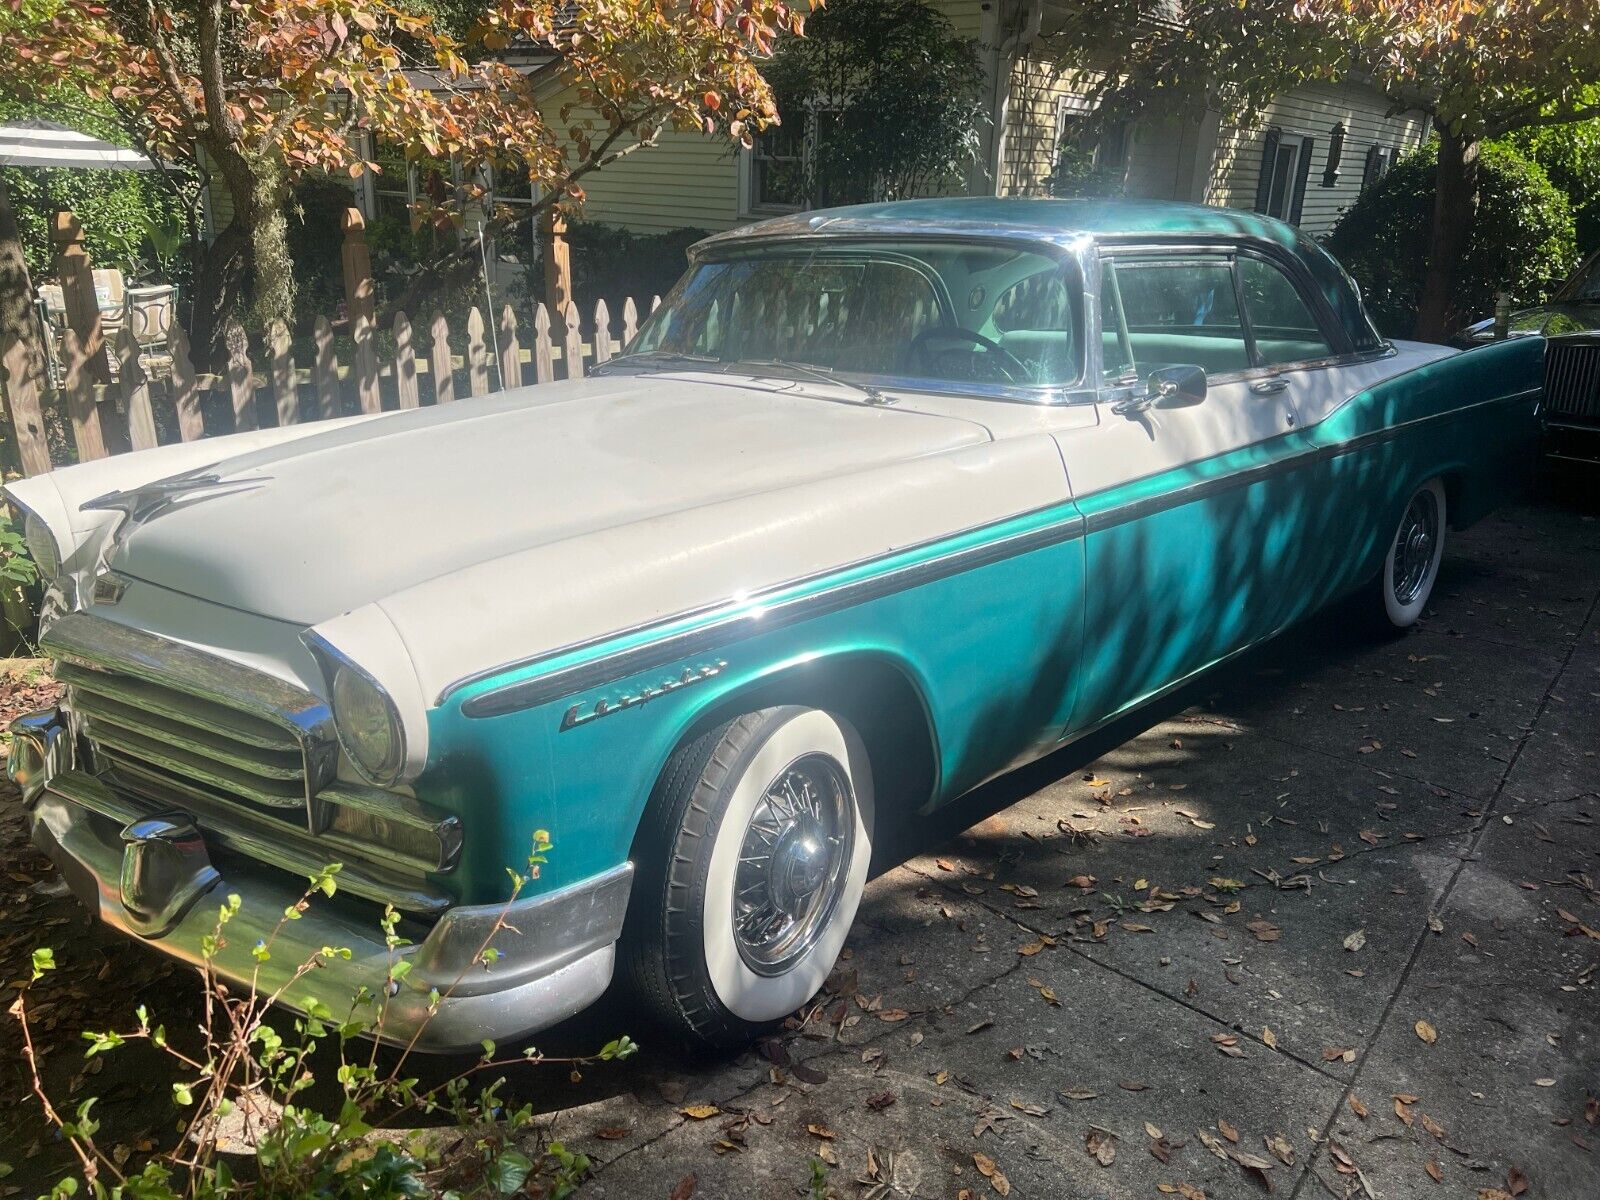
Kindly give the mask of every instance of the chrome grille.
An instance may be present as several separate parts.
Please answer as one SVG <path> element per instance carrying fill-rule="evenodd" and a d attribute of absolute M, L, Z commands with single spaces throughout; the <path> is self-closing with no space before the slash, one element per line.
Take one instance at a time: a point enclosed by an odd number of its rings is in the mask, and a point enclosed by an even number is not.
<path fill-rule="evenodd" d="M 1600 341 L 1583 338 L 1570 339 L 1556 338 L 1549 342 L 1546 353 L 1544 405 L 1547 417 L 1558 422 L 1600 426 Z"/>
<path fill-rule="evenodd" d="M 349 890 L 414 912 L 442 908 L 448 899 L 425 877 L 452 868 L 460 847 L 459 824 L 404 794 L 336 781 L 337 750 L 330 712 L 319 698 L 273 675 L 82 612 L 58 619 L 42 640 L 42 648 L 56 661 L 55 674 L 66 686 L 65 706 L 92 755 L 93 769 L 119 794 L 157 809 L 179 807 L 193 815 L 211 843 L 295 872 L 310 872 L 336 860 L 344 864 L 342 879 Z"/>
<path fill-rule="evenodd" d="M 81 718 L 81 729 L 107 760 L 165 773 L 176 779 L 201 783 L 223 795 L 266 808 L 306 811 L 306 770 L 302 745 L 291 733 L 262 719 L 166 687 L 122 675 L 62 663 L 57 676 L 68 686 L 69 708 Z"/>

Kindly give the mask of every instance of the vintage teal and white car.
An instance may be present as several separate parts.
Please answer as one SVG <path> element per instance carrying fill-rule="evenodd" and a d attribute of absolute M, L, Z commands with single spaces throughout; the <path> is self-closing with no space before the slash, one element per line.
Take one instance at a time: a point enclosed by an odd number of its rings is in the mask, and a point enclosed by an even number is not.
<path fill-rule="evenodd" d="M 997 774 L 1067 743 L 1363 588 L 1377 622 L 1404 629 L 1425 610 L 1446 535 L 1497 504 L 1535 461 L 1543 340 L 1523 339 L 1462 353 L 1381 340 L 1336 261 L 1286 225 L 1237 211 L 1159 204 L 974 199 L 922 201 L 801 214 L 711 237 L 625 355 L 592 378 L 422 410 L 216 439 L 72 467 L 7 487 L 52 587 L 42 642 L 68 689 L 61 709 L 19 721 L 10 767 L 30 806 L 36 839 L 102 921 L 191 961 L 225 894 L 243 899 L 220 969 L 248 976 L 252 946 L 323 863 L 342 862 L 339 894 L 285 927 L 261 977 L 268 987 L 325 944 L 354 951 L 307 975 L 289 998 L 335 1006 L 386 976 L 380 909 L 398 908 L 411 969 L 386 1001 L 380 1034 L 446 1050 L 535 1032 L 593 1003 L 616 980 L 686 1038 L 735 1043 L 807 1002 L 837 960 L 873 862 L 873 846 Z M 549 830 L 556 847 L 497 935 L 492 969 L 478 961 L 535 830 Z"/>

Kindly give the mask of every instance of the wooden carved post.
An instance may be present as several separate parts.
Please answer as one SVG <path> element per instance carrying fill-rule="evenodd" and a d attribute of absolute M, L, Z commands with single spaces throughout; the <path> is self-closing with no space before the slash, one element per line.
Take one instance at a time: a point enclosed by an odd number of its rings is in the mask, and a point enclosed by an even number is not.
<path fill-rule="evenodd" d="M 393 327 L 395 342 L 395 352 L 394 373 L 398 408 L 403 409 L 413 409 L 420 406 L 415 358 L 412 340 L 412 330 L 408 317 L 402 312 L 396 315 Z"/>
<path fill-rule="evenodd" d="M 564 310 L 565 320 L 565 337 L 563 349 L 567 379 L 579 379 L 584 377 L 583 348 L 579 314 L 576 305 L 569 303 Z"/>
<path fill-rule="evenodd" d="M 340 416 L 339 377 L 339 365 L 336 354 L 332 329 L 326 317 L 318 316 L 314 325 L 313 337 L 316 350 L 314 373 L 319 415 L 325 419 Z"/>
<path fill-rule="evenodd" d="M 180 324 L 173 323 L 169 335 L 169 351 L 172 361 L 170 382 L 171 396 L 175 411 L 180 438 L 185 442 L 197 440 L 205 435 L 204 424 L 196 373 L 193 366 L 187 336 Z"/>
<path fill-rule="evenodd" d="M 46 385 L 45 375 L 46 351 L 33 305 L 33 296 L 20 237 L 4 183 L 0 180 L 0 395 L 4 396 L 7 417 L 17 444 L 22 471 L 29 476 L 49 471 L 51 466 L 41 407 Z"/>
<path fill-rule="evenodd" d="M 468 321 L 468 340 L 467 359 L 469 394 L 476 397 L 488 394 L 488 356 L 484 339 L 485 326 L 480 310 L 475 307 L 470 310 Z"/>
<path fill-rule="evenodd" d="M 236 431 L 250 431 L 258 428 L 258 419 L 255 407 L 253 367 L 248 358 L 248 340 L 242 328 L 234 324 L 227 329 L 225 337 L 229 351 L 227 370 Z"/>
<path fill-rule="evenodd" d="M 93 378 L 98 382 L 109 383 L 111 379 L 108 350 L 102 330 L 91 261 L 83 240 L 82 229 L 75 215 L 68 210 L 55 213 L 52 235 L 57 254 L 55 267 L 62 289 L 68 326 L 78 333 L 81 347 L 89 363 Z"/>
<path fill-rule="evenodd" d="M 130 326 L 125 324 L 118 336 L 116 347 L 119 364 L 119 381 L 124 403 L 130 443 L 133 450 L 155 448 L 159 443 L 152 407 L 149 382 L 140 360 L 140 347 Z"/>
<path fill-rule="evenodd" d="M 545 301 L 552 312 L 562 313 L 572 298 L 572 282 L 570 248 L 565 238 L 566 228 L 565 220 L 552 210 L 545 213 L 540 219 L 540 240 L 545 276 Z"/>
<path fill-rule="evenodd" d="M 95 395 L 95 384 L 88 360 L 84 354 L 76 331 L 69 328 L 63 336 L 63 350 L 68 411 L 80 463 L 107 457 L 108 452 Z"/>
<path fill-rule="evenodd" d="M 346 208 L 344 219 L 343 270 L 348 320 L 355 343 L 355 371 L 359 404 L 363 413 L 381 412 L 375 339 L 374 290 L 363 216 L 357 207 Z"/>
<path fill-rule="evenodd" d="M 290 334 L 284 321 L 274 319 L 269 328 L 269 336 L 271 382 L 279 426 L 296 424 L 299 418 L 296 373 L 292 355 Z"/>
<path fill-rule="evenodd" d="M 454 379 L 454 367 L 448 340 L 449 333 L 448 324 L 442 313 L 435 312 L 430 328 L 430 372 L 433 381 L 435 405 L 450 403 L 455 400 Z"/>
<path fill-rule="evenodd" d="M 532 356 L 536 383 L 554 382 L 553 359 L 553 349 L 551 339 L 551 323 L 547 306 L 542 303 L 536 309 L 534 325 L 535 338 Z"/>
<path fill-rule="evenodd" d="M 509 304 L 503 307 L 499 329 L 499 343 L 501 386 L 502 390 L 520 387 L 522 383 L 521 350 L 517 334 L 517 325 L 514 312 Z"/>

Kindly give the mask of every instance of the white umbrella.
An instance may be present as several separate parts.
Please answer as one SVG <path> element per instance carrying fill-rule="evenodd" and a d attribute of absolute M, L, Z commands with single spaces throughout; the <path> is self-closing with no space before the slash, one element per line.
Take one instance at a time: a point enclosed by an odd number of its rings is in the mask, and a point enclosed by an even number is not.
<path fill-rule="evenodd" d="M 0 124 L 0 166 L 60 168 L 113 169 L 143 171 L 155 169 L 155 164 L 139 153 L 41 119 L 30 118 Z"/>

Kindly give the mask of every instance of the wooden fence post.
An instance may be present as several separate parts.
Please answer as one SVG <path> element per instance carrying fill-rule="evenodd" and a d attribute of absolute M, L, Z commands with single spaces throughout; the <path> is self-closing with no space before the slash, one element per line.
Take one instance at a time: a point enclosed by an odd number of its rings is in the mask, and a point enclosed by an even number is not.
<path fill-rule="evenodd" d="M 94 381 L 110 383 L 109 349 L 105 342 L 94 284 L 92 262 L 83 241 L 82 229 L 75 215 L 69 211 L 59 211 L 55 214 L 51 237 L 57 249 L 55 269 L 61 285 L 68 325 L 78 333 L 81 348 L 89 363 Z"/>
<path fill-rule="evenodd" d="M 369 251 L 366 241 L 364 218 L 359 209 L 352 206 L 346 209 L 343 221 L 344 239 L 342 256 L 347 313 L 355 345 L 355 371 L 360 408 L 365 413 L 381 412 L 376 351 L 374 343 L 375 329 L 374 294 Z"/>
<path fill-rule="evenodd" d="M 233 410 L 235 431 L 250 431 L 258 428 L 258 418 L 255 406 L 253 369 L 248 356 L 248 341 L 243 329 L 235 324 L 227 329 L 226 340 L 229 349 L 228 378 Z"/>
<path fill-rule="evenodd" d="M 579 314 L 576 304 L 568 302 L 565 311 L 565 337 L 563 351 L 566 369 L 566 376 L 568 380 L 584 378 L 583 349 Z"/>
<path fill-rule="evenodd" d="M 318 316 L 314 325 L 313 337 L 316 350 L 314 374 L 319 413 L 322 418 L 332 418 L 341 415 L 340 396 L 339 368 L 331 326 L 326 317 Z"/>
<path fill-rule="evenodd" d="M 65 383 L 69 416 L 80 463 L 107 457 L 108 453 L 94 391 L 95 385 L 91 366 L 75 330 L 69 328 L 63 336 L 63 350 L 65 361 Z"/>
<path fill-rule="evenodd" d="M 420 405 L 411 325 L 405 313 L 396 313 L 393 328 L 396 346 L 395 352 L 394 373 L 396 387 L 397 405 L 400 409 L 415 409 Z"/>
<path fill-rule="evenodd" d="M 4 395 L 6 412 L 17 446 L 21 469 L 29 476 L 49 471 L 51 466 L 41 406 L 46 389 L 46 346 L 41 335 L 49 337 L 49 330 L 42 330 L 33 307 L 33 296 L 20 237 L 4 182 L 0 179 L 0 395 Z"/>
<path fill-rule="evenodd" d="M 292 356 L 291 338 L 287 327 L 282 320 L 274 320 L 269 327 L 269 345 L 271 358 L 270 373 L 279 426 L 286 426 L 298 423 L 299 413 L 295 365 Z"/>
<path fill-rule="evenodd" d="M 565 220 L 552 210 L 547 210 L 541 217 L 539 223 L 541 252 L 545 275 L 545 301 L 554 312 L 561 313 L 572 299 L 572 281 L 570 248 L 565 236 L 566 229 Z"/>
<path fill-rule="evenodd" d="M 205 436 L 203 416 L 199 400 L 196 373 L 193 366 L 187 336 L 180 324 L 174 322 L 169 333 L 169 350 L 172 360 L 170 386 L 180 437 L 185 442 L 197 440 Z"/>
<path fill-rule="evenodd" d="M 536 383 L 554 382 L 553 355 L 551 336 L 551 323 L 547 306 L 541 302 L 536 308 L 534 326 L 535 337 L 532 355 Z"/>
<path fill-rule="evenodd" d="M 468 319 L 468 337 L 467 360 L 469 387 L 469 394 L 476 397 L 488 394 L 488 359 L 484 339 L 484 320 L 478 307 L 472 307 Z"/>
<path fill-rule="evenodd" d="M 508 304 L 503 307 L 499 330 L 500 373 L 502 390 L 522 386 L 521 348 L 517 333 L 517 322 L 512 307 Z"/>
<path fill-rule="evenodd" d="M 595 326 L 593 336 L 593 353 L 595 366 L 608 361 L 613 353 L 610 329 L 610 319 L 608 309 L 604 299 L 600 299 L 597 303 L 595 311 Z"/>
<path fill-rule="evenodd" d="M 626 297 L 624 303 L 623 314 L 622 349 L 627 349 L 631 344 L 637 332 L 638 324 L 637 308 L 632 297 Z"/>
<path fill-rule="evenodd" d="M 151 401 L 149 381 L 140 362 L 140 347 L 130 326 L 125 325 L 117 337 L 116 347 L 119 364 L 119 382 L 124 402 L 130 443 L 133 450 L 151 449 L 159 445 Z"/>
<path fill-rule="evenodd" d="M 435 312 L 430 328 L 430 372 L 433 383 L 435 404 L 451 403 L 455 400 L 454 383 L 454 368 L 448 340 L 448 323 L 442 313 Z"/>

